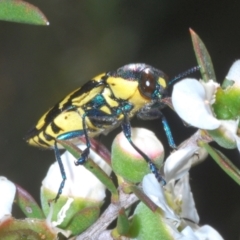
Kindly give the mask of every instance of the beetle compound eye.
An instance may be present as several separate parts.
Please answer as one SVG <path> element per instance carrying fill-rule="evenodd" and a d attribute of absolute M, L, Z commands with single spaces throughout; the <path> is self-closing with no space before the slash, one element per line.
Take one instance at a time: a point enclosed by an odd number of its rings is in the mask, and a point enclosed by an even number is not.
<path fill-rule="evenodd" d="M 153 71 L 149 68 L 145 69 L 144 70 L 141 74 L 139 82 L 139 91 L 146 97 L 150 99 L 156 88 L 156 77 Z"/>

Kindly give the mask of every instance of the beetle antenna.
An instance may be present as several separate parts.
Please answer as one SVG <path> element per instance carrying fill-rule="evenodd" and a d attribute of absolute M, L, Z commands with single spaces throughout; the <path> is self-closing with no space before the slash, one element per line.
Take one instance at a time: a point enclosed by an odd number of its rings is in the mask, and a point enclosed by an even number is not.
<path fill-rule="evenodd" d="M 169 81 L 168 85 L 172 85 L 172 84 L 180 79 L 181 79 L 186 76 L 200 70 L 201 66 L 197 66 L 193 67 L 182 73 L 176 76 L 171 80 Z"/>

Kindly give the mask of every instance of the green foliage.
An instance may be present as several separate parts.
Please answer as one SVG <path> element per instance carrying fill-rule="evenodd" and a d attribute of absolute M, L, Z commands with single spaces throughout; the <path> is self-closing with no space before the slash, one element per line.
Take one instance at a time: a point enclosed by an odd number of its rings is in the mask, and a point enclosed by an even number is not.
<path fill-rule="evenodd" d="M 209 79 L 216 81 L 216 78 L 212 62 L 211 58 L 204 43 L 203 42 L 195 32 L 191 29 L 190 28 L 190 32 L 192 39 L 193 45 L 197 61 L 200 67 L 200 71 L 202 75 L 202 79 L 207 82 Z"/>
<path fill-rule="evenodd" d="M 36 7 L 31 4 L 28 3 L 20 0 L 0 0 L 0 20 L 8 21 L 13 22 L 23 23 L 39 25 L 49 25 L 49 23 L 47 19 L 43 13 Z"/>

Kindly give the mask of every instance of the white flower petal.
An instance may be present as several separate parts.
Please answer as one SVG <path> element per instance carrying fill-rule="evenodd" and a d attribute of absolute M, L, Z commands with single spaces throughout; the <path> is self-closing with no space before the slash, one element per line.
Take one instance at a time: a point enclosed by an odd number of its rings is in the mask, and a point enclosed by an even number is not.
<path fill-rule="evenodd" d="M 186 240 L 184 239 L 189 240 L 201 240 L 196 236 L 195 235 L 195 234 L 193 230 L 188 226 L 184 228 L 181 232 L 183 235 L 183 237 L 176 239 L 179 240 Z M 207 240 L 206 238 L 205 240 Z"/>
<path fill-rule="evenodd" d="M 195 235 L 199 238 L 197 239 L 204 240 L 225 240 L 222 237 L 215 229 L 208 225 L 205 225 L 201 227 L 195 232 Z"/>
<path fill-rule="evenodd" d="M 157 205 L 163 210 L 165 218 L 170 219 L 171 219 L 175 222 L 179 222 L 179 221 L 178 217 L 174 214 L 174 212 L 167 204 L 163 190 L 163 189 L 158 182 L 153 174 L 147 174 L 143 179 L 142 185 L 144 193 Z"/>
<path fill-rule="evenodd" d="M 221 124 L 218 130 L 220 131 L 223 136 L 227 141 L 232 142 L 232 144 L 236 144 L 235 143 L 238 145 L 238 139 L 237 132 L 239 120 L 220 120 Z"/>
<path fill-rule="evenodd" d="M 172 237 L 172 239 L 177 240 L 188 240 L 190 239 L 182 235 L 176 227 L 168 224 L 166 224 L 166 228 L 168 232 L 169 232 Z"/>
<path fill-rule="evenodd" d="M 60 157 L 64 166 L 66 177 L 65 185 L 63 189 L 62 194 L 71 197 L 78 197 L 94 199 L 94 200 L 101 201 L 105 198 L 105 186 L 89 171 L 83 166 L 77 166 L 73 163 L 77 160 L 67 151 Z M 47 174 L 45 178 L 42 183 L 44 187 L 48 188 L 57 193 L 62 179 L 62 178 L 57 161 L 51 165 Z M 111 169 L 105 161 L 104 161 L 97 155 L 92 151 L 90 152 L 90 156 L 109 176 Z M 86 146 L 84 144 L 83 148 Z"/>
<path fill-rule="evenodd" d="M 226 77 L 226 79 L 235 81 L 236 84 L 240 84 L 240 60 L 238 60 L 234 62 L 231 67 Z"/>
<path fill-rule="evenodd" d="M 188 226 L 183 229 L 180 234 L 177 234 L 175 231 L 175 235 L 173 235 L 175 240 L 224 240 L 218 232 L 210 226 L 206 225 L 202 226 L 204 227 L 200 227 L 197 231 L 195 231 L 190 227 Z"/>
<path fill-rule="evenodd" d="M 174 179 L 176 180 L 181 178 L 182 176 L 188 172 L 191 167 L 192 163 L 191 158 L 196 151 L 197 151 L 199 147 L 197 146 L 193 146 L 189 147 L 186 147 L 178 150 L 173 153 L 167 158 L 165 163 L 164 166 L 164 170 L 165 180 L 168 182 Z"/>
<path fill-rule="evenodd" d="M 240 139 L 236 134 L 235 138 L 238 150 L 240 153 Z"/>
<path fill-rule="evenodd" d="M 217 128 L 220 126 L 220 122 L 214 117 L 213 117 L 210 106 L 210 103 L 206 97 L 205 89 L 200 82 L 195 79 L 185 79 L 180 82 L 175 84 L 172 95 L 172 102 L 175 110 L 180 117 L 185 121 L 191 125 L 198 128 L 203 129 L 212 130 Z"/>
<path fill-rule="evenodd" d="M 5 177 L 1 176 L 0 177 L 0 190 L 1 194 L 0 201 L 0 220 L 7 215 L 11 215 L 13 201 L 14 201 L 16 190 L 16 186 L 10 181 Z"/>
<path fill-rule="evenodd" d="M 223 127 L 228 131 L 234 134 L 236 134 L 238 128 L 239 120 L 239 119 L 237 120 L 220 120 L 221 122 L 221 126 Z"/>
<path fill-rule="evenodd" d="M 205 90 L 206 100 L 210 102 L 210 104 L 213 104 L 215 101 L 215 94 L 220 85 L 212 80 L 210 80 L 207 82 L 201 81 L 200 79 L 200 83 L 201 83 Z"/>
<path fill-rule="evenodd" d="M 182 211 L 181 210 L 180 216 L 181 218 L 190 220 L 190 221 L 195 223 L 199 223 L 199 216 L 196 209 L 195 204 L 189 183 L 189 174 L 187 174 L 179 180 L 175 186 L 174 191 L 176 197 L 178 201 L 182 203 L 181 207 Z"/>

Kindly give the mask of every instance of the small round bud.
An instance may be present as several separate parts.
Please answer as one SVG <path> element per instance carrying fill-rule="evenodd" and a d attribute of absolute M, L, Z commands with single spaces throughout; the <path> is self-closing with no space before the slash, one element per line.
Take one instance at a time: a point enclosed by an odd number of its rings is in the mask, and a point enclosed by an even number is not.
<path fill-rule="evenodd" d="M 150 170 L 146 161 L 132 146 L 122 132 L 117 135 L 112 145 L 112 167 L 116 174 L 120 175 L 126 180 L 130 182 L 136 183 L 141 181 L 144 176 L 150 172 Z M 131 136 L 132 141 L 142 152 L 146 154 L 157 167 L 160 167 L 162 164 L 164 156 L 164 151 L 163 147 L 161 143 L 157 138 L 154 133 L 146 129 L 140 128 L 132 128 L 132 138 Z"/>

